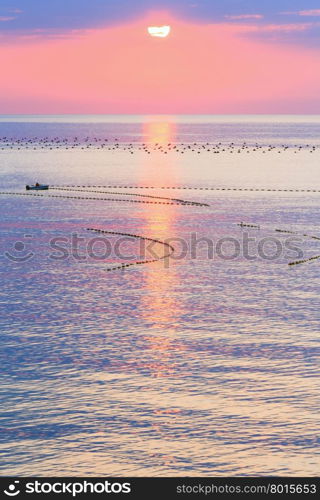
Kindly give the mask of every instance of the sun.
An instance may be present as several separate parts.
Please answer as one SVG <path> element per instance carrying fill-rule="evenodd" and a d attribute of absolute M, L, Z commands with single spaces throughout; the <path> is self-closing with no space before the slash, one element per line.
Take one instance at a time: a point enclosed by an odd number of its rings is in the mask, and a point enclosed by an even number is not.
<path fill-rule="evenodd" d="M 154 37 L 161 37 L 163 38 L 168 36 L 170 32 L 171 28 L 169 25 L 165 25 L 163 26 L 149 26 L 147 29 L 149 34 Z"/>

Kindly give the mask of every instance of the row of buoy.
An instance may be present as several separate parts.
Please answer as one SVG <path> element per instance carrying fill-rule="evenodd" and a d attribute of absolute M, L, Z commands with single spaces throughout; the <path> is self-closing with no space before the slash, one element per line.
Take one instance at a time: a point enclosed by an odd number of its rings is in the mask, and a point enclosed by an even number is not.
<path fill-rule="evenodd" d="M 294 234 L 298 234 L 298 233 L 293 231 L 280 229 L 276 228 L 275 231 L 278 232 L 285 233 Z M 305 235 L 303 236 L 307 236 L 309 235 Z"/>
<path fill-rule="evenodd" d="M 175 250 L 173 246 L 166 242 L 152 238 L 147 237 L 136 234 L 103 230 L 95 228 L 87 228 L 87 230 L 101 233 L 132 237 L 133 238 L 142 239 L 146 241 L 151 241 L 160 244 L 169 248 L 170 252 L 157 259 L 151 259 L 132 262 L 134 263 L 122 264 L 105 270 L 111 271 L 135 265 L 145 264 L 158 261 L 162 259 L 169 258 Z M 91 200 L 114 201 L 122 202 L 125 201 L 140 203 L 169 204 L 174 204 L 170 202 L 158 202 L 142 200 L 127 200 L 110 198 L 90 197 L 84 197 L 64 195 L 46 195 L 38 193 L 21 193 L 4 191 L 0 193 L 2 195 L 35 196 L 40 197 L 63 198 L 70 199 Z M 315 260 L 320 258 L 320 254 L 319 256 L 314 256 L 309 258 L 288 263 L 291 266 Z M 237 224 L 242 227 L 246 227 L 260 229 L 260 226 L 256 224 L 242 222 Z M 298 234 L 297 232 L 275 228 L 275 231 L 285 233 Z M 320 237 L 306 234 L 302 235 L 314 239 L 320 240 Z M 181 205 L 194 203 L 184 202 L 179 204 Z"/>
<path fill-rule="evenodd" d="M 182 203 L 172 202 L 168 202 L 140 200 L 110 198 L 94 197 L 68 196 L 70 195 L 47 195 L 36 193 L 24 193 L 4 191 L 5 192 L 0 192 L 1 195 L 7 195 L 28 196 L 32 196 L 50 198 L 57 198 L 68 199 L 83 200 L 106 201 L 119 202 L 134 203 L 145 204 L 162 205 L 166 205 L 193 206 L 197 203 L 193 202 L 186 202 Z M 204 204 L 196 204 L 199 206 L 208 206 L 210 205 Z"/>
<path fill-rule="evenodd" d="M 260 226 L 258 225 L 253 224 L 249 224 L 241 222 L 241 223 L 236 224 L 239 225 L 241 227 L 248 227 L 258 229 L 260 229 Z"/>
<path fill-rule="evenodd" d="M 107 230 L 98 229 L 94 228 L 85 228 L 88 230 L 97 232 L 102 233 L 110 234 L 114 235 L 127 236 L 136 238 L 155 242 L 168 247 L 173 251 L 174 251 L 174 247 L 170 244 L 166 242 L 152 238 L 147 237 L 132 233 L 119 232 Z"/>
<path fill-rule="evenodd" d="M 119 265 L 107 268 L 106 267 L 106 271 L 113 271 L 127 268 L 134 265 L 139 265 L 153 263 L 163 259 L 168 258 L 172 255 L 175 250 L 173 246 L 170 244 L 154 238 L 151 238 L 136 234 L 131 233 L 119 232 L 103 230 L 95 228 L 85 228 L 89 231 L 93 231 L 99 233 L 110 234 L 130 237 L 147 241 L 151 241 L 158 244 L 162 245 L 170 250 L 162 256 L 156 259 L 149 259 L 141 260 L 129 263 L 123 263 Z M 61 195 L 46 195 L 38 193 L 28 193 L 6 192 L 0 192 L 0 195 L 7 195 L 30 196 L 43 197 L 75 199 L 82 199 L 99 200 L 110 201 L 110 199 L 103 198 L 83 197 L 76 197 Z M 136 200 L 119 200 L 111 199 L 111 201 L 138 201 Z M 148 203 L 154 203 L 152 202 L 145 202 Z"/>
<path fill-rule="evenodd" d="M 161 196 L 149 195 L 138 193 L 127 193 L 111 191 L 99 191 L 88 189 L 92 187 L 88 185 L 86 190 L 86 186 L 77 186 L 76 188 L 63 186 L 58 186 L 56 185 L 49 188 L 51 189 L 65 191 L 87 192 L 99 194 L 114 194 L 127 196 L 131 196 L 148 198 L 157 199 L 168 200 L 176 204 L 202 206 L 209 206 L 208 204 L 191 201 L 188 201 L 181 199 L 166 197 Z"/>
<path fill-rule="evenodd" d="M 320 255 L 316 255 L 318 256 L 309 257 L 311 258 L 295 261 L 291 262 L 287 265 L 290 265 L 291 266 L 300 264 L 305 263 L 310 261 L 319 259 L 320 257 Z"/>
<path fill-rule="evenodd" d="M 136 261 L 126 264 L 123 263 L 119 265 L 111 267 L 105 269 L 107 272 L 126 268 L 131 266 L 154 263 L 170 257 L 174 253 L 175 249 L 171 244 L 155 239 L 132 233 L 128 233 L 112 231 L 105 230 L 94 228 L 85 228 L 89 231 L 92 231 L 98 233 L 115 235 L 122 236 L 130 237 L 142 240 L 155 242 L 169 248 L 170 252 L 166 253 L 162 256 L 156 259 L 148 259 Z"/>
<path fill-rule="evenodd" d="M 284 233 L 295 234 L 299 235 L 300 233 L 296 231 L 292 231 L 288 230 L 278 229 L 276 227 L 275 231 Z M 304 233 L 302 236 L 307 237 L 313 239 L 320 240 L 320 237 L 315 236 Z"/>
<path fill-rule="evenodd" d="M 75 187 L 76 188 L 94 188 L 117 189 L 152 189 L 175 190 L 188 190 L 211 191 L 228 191 L 261 192 L 298 192 L 315 193 L 319 193 L 320 189 L 312 189 L 308 188 L 304 189 L 276 188 L 237 188 L 215 187 L 200 187 L 178 186 L 154 186 L 132 185 L 88 185 L 71 185 L 69 184 L 61 186 L 53 185 L 52 188 L 60 188 L 58 189 Z"/>
<path fill-rule="evenodd" d="M 303 259 L 296 261 L 289 262 L 288 265 L 291 266 L 300 264 L 319 259 L 320 255 L 318 255 L 305 259 Z M 247 223 L 242 222 L 237 224 L 239 226 L 244 227 L 259 228 L 259 230 L 261 226 Z M 295 234 L 299 235 L 300 233 L 296 231 L 293 231 L 275 228 L 274 231 L 284 233 Z M 320 240 L 320 237 L 315 236 L 304 233 L 302 236 L 313 239 Z"/>

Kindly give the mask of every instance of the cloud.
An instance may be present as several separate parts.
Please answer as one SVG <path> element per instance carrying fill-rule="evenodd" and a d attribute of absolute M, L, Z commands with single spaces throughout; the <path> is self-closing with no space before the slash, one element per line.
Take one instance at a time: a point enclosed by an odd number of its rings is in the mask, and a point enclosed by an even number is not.
<path fill-rule="evenodd" d="M 280 14 L 283 15 L 294 15 L 308 17 L 313 17 L 320 16 L 320 9 L 312 9 L 308 10 L 292 11 L 281 12 Z"/>
<path fill-rule="evenodd" d="M 282 35 L 281 40 L 287 41 L 291 32 L 290 41 L 306 46 L 311 45 L 320 46 L 320 35 L 316 26 L 307 26 L 304 22 L 313 20 L 311 16 L 320 16 L 319 0 L 270 0 L 258 3 L 257 0 L 224 0 L 220 2 L 211 0 L 138 0 L 57 0 L 45 2 L 41 0 L 0 0 L 0 29 L 1 43 L 14 40 L 33 37 L 44 38 L 70 38 L 80 30 L 111 28 L 117 26 L 123 26 L 144 18 L 149 14 L 151 25 L 166 25 L 171 17 L 175 20 L 179 20 L 204 26 L 210 24 L 228 24 L 232 26 L 258 26 L 255 31 L 257 38 L 260 32 L 265 41 L 268 37 L 268 32 L 272 42 L 277 32 Z M 286 19 L 281 15 L 294 16 Z M 303 32 L 303 36 L 299 36 L 299 32 Z M 297 26 L 300 19 L 301 25 Z M 293 11 L 283 12 L 289 9 Z"/>
<path fill-rule="evenodd" d="M 306 10 L 300 11 L 299 10 L 298 15 L 303 16 L 320 16 L 320 9 L 315 9 L 311 10 Z"/>
<path fill-rule="evenodd" d="M 238 15 L 227 15 L 223 16 L 227 19 L 232 20 L 237 20 L 256 19 L 262 19 L 264 16 L 260 14 L 242 14 Z"/>
<path fill-rule="evenodd" d="M 313 27 L 318 25 L 320 23 L 293 23 L 291 24 L 274 24 L 266 25 L 262 27 L 257 27 L 257 30 L 261 31 L 270 32 L 284 32 L 305 31 Z"/>
<path fill-rule="evenodd" d="M 253 39 L 258 40 L 264 43 L 277 44 L 279 47 L 281 44 L 295 46 L 295 50 L 307 49 L 312 51 L 317 50 L 319 55 L 319 33 L 320 21 L 316 22 L 304 22 L 276 24 L 274 23 L 258 25 L 258 24 L 237 25 L 239 36 L 248 39 Z"/>

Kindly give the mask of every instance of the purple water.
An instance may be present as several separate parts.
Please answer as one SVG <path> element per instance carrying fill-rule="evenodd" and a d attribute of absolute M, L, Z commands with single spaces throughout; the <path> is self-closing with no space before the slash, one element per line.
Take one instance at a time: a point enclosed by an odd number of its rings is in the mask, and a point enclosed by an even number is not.
<path fill-rule="evenodd" d="M 320 242 L 309 236 L 319 236 L 319 193 L 287 191 L 225 191 L 182 189 L 141 189 L 141 186 L 295 189 L 320 189 L 319 162 L 320 117 L 144 117 L 2 117 L 0 121 L 0 190 L 25 194 L 25 185 L 36 181 L 53 184 L 137 186 L 119 190 L 122 196 L 56 191 L 41 192 L 44 197 L 1 195 L 1 356 L 2 396 L 1 433 L 2 473 L 10 475 L 131 475 L 136 476 L 289 475 L 318 475 L 319 467 L 319 278 L 320 259 L 289 267 L 300 251 L 305 259 L 320 254 Z M 168 242 L 176 248 L 175 257 L 111 272 L 105 268 L 139 260 L 143 251 L 160 259 L 165 248 L 160 244 L 145 248 L 138 239 L 87 232 L 86 227 L 135 234 Z M 152 204 L 48 197 L 52 195 L 129 199 L 128 192 L 183 199 L 210 205 Z M 237 145 L 247 143 L 249 149 L 229 151 L 232 141 Z M 238 226 L 240 221 L 260 226 L 260 230 Z M 252 238 L 249 247 L 250 259 L 245 251 L 245 238 Z M 219 154 L 213 154 L 213 147 L 221 142 Z M 68 143 L 50 144 L 57 137 Z M 145 142 L 151 154 L 139 147 Z M 177 144 L 179 151 L 167 148 Z M 293 233 L 275 232 L 277 228 Z M 278 146 L 268 152 L 268 145 Z"/>

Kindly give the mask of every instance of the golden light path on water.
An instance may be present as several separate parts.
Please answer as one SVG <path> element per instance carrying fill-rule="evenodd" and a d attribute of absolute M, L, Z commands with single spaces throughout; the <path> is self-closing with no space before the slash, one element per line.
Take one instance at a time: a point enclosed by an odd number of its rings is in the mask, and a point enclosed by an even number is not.
<path fill-rule="evenodd" d="M 163 378 L 174 376 L 176 362 L 172 352 L 177 350 L 176 327 L 179 323 L 181 311 L 183 304 L 174 292 L 179 278 L 170 262 L 165 260 L 161 265 L 162 269 L 146 269 L 144 277 L 144 285 L 145 293 L 142 298 L 139 310 L 144 322 L 149 323 L 152 328 L 143 335 L 148 360 L 146 366 L 152 377 L 158 379 L 161 385 Z M 174 454 L 166 445 L 167 439 L 164 421 L 170 421 L 173 427 L 182 410 L 178 405 L 173 405 L 165 401 L 161 402 L 157 397 L 150 401 L 153 407 L 154 421 L 152 425 L 153 431 L 162 437 L 164 444 L 159 446 L 159 442 L 148 444 L 150 456 L 160 461 L 164 467 L 169 467 L 176 462 Z M 154 234 L 166 240 L 175 236 L 175 225 L 178 214 L 176 205 L 168 205 L 159 210 L 159 206 L 145 205 L 142 210 L 144 219 L 143 234 Z M 179 167 L 172 159 L 162 158 L 157 155 L 152 161 L 152 166 L 148 159 L 142 162 L 138 174 L 143 185 L 174 185 L 179 179 Z M 175 142 L 175 124 L 171 122 L 146 122 L 143 127 L 143 134 L 151 143 L 162 146 Z"/>
<path fill-rule="evenodd" d="M 174 368 L 170 353 L 171 346 L 176 339 L 171 335 L 175 324 L 179 323 L 179 313 L 181 306 L 173 292 L 178 278 L 173 267 L 169 261 L 164 261 L 161 265 L 167 267 L 166 272 L 158 272 L 154 270 L 146 270 L 144 284 L 146 292 L 141 302 L 140 313 L 144 320 L 151 323 L 158 333 L 151 335 L 146 334 L 145 340 L 148 349 L 152 352 L 153 364 L 151 370 L 156 378 L 170 374 Z M 159 210 L 159 207 L 145 205 L 143 209 L 144 224 L 142 233 L 147 234 L 153 234 L 165 239 L 174 237 L 174 230 L 175 220 L 178 215 L 176 205 L 168 205 Z M 157 156 L 152 160 L 152 166 L 149 160 L 142 161 L 138 174 L 143 185 L 161 185 L 174 184 L 179 179 L 176 162 Z M 143 124 L 143 135 L 147 137 L 149 142 L 162 146 L 175 142 L 175 124 L 171 122 L 151 122 Z"/>

